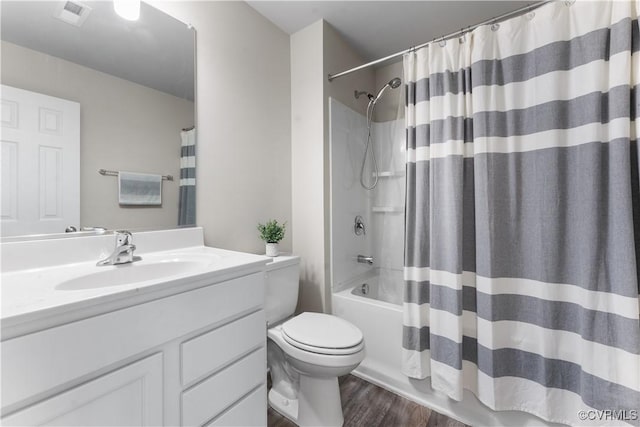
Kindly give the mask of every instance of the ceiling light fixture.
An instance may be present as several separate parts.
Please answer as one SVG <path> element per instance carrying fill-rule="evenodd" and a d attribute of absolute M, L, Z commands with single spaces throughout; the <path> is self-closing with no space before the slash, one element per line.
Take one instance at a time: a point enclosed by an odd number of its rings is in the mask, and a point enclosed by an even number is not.
<path fill-rule="evenodd" d="M 140 0 L 113 0 L 115 12 L 124 19 L 131 21 L 135 21 L 139 19 L 140 15 Z"/>

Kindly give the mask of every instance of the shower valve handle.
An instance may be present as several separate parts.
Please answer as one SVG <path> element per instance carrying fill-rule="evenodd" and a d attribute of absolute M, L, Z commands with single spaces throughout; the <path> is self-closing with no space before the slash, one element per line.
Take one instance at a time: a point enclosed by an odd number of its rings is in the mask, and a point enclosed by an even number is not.
<path fill-rule="evenodd" d="M 364 235 L 366 234 L 365 225 L 363 219 L 360 215 L 359 215 L 355 217 L 354 224 L 354 232 L 357 236 Z"/>

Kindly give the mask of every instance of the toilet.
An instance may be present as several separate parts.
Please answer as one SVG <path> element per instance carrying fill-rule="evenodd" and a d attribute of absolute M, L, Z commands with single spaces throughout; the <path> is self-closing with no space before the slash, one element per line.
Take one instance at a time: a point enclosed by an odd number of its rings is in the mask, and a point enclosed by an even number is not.
<path fill-rule="evenodd" d="M 343 417 L 337 376 L 346 375 L 359 365 L 365 354 L 365 346 L 362 332 L 354 325 L 333 315 L 307 312 L 293 316 L 297 304 L 300 260 L 298 256 L 279 256 L 267 265 L 266 280 L 266 298 L 265 307 L 267 322 L 267 360 L 272 380 L 272 387 L 268 395 L 269 406 L 299 426 L 343 426 Z"/>

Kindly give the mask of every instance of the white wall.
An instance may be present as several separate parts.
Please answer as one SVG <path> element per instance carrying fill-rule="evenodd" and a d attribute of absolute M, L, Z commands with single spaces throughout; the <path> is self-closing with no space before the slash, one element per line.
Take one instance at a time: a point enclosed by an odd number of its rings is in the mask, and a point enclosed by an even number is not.
<path fill-rule="evenodd" d="M 264 243 L 259 240 L 256 225 L 271 218 L 287 222 L 288 228 L 280 249 L 290 252 L 293 232 L 291 209 L 291 87 L 289 36 L 243 2 L 221 1 L 153 1 L 149 3 L 196 28 L 197 38 L 197 223 L 205 229 L 205 243 L 211 246 L 264 254 Z"/>
<path fill-rule="evenodd" d="M 330 206 L 329 97 L 333 97 L 359 111 L 366 109 L 366 100 L 356 100 L 353 95 L 354 89 L 372 91 L 374 82 L 373 71 L 368 70 L 331 82 L 327 81 L 327 74 L 361 64 L 363 60 L 344 42 L 330 25 L 323 21 L 319 21 L 291 35 L 292 125 L 292 209 L 294 228 L 293 252 L 302 256 L 302 276 L 299 309 L 309 311 L 330 311 Z"/>
<path fill-rule="evenodd" d="M 319 21 L 291 35 L 291 96 L 292 118 L 291 126 L 292 148 L 292 202 L 293 228 L 293 252 L 301 257 L 301 283 L 299 299 L 299 309 L 303 311 L 323 311 L 325 302 L 324 284 L 325 280 L 325 254 L 324 196 L 323 189 L 324 182 L 323 111 L 323 65 L 322 40 L 324 23 Z"/>
<path fill-rule="evenodd" d="M 384 122 L 400 118 L 404 118 L 404 78 L 402 57 L 400 60 L 377 68 L 375 70 L 375 86 L 377 91 L 395 77 L 399 77 L 402 81 L 403 85 L 398 88 L 393 90 L 387 89 L 381 99 L 377 102 L 374 116 L 374 120 L 378 122 Z"/>
<path fill-rule="evenodd" d="M 370 92 L 374 90 L 375 78 L 373 69 L 366 69 L 329 82 L 326 75 L 334 73 L 360 65 L 366 62 L 342 38 L 332 26 L 324 22 L 323 44 L 324 100 L 324 168 L 325 232 L 325 281 L 324 285 L 325 295 L 325 311 L 331 311 L 331 290 L 332 286 L 330 274 L 331 246 L 330 223 L 331 192 L 330 179 L 330 125 L 329 98 L 335 99 L 355 110 L 364 113 L 367 107 L 368 101 L 366 97 L 355 98 L 354 90 Z"/>
<path fill-rule="evenodd" d="M 324 72 L 323 79 L 325 95 L 324 99 L 325 113 L 328 113 L 328 98 L 332 97 L 346 106 L 362 114 L 366 113 L 368 99 L 365 95 L 355 99 L 354 90 L 371 92 L 375 91 L 375 72 L 373 68 L 365 69 L 333 80 L 329 82 L 327 78 L 327 74 L 333 74 L 362 64 L 366 62 L 348 45 L 331 25 L 323 21 L 323 67 Z M 328 114 L 325 114 L 325 125 L 328 125 Z M 328 138 L 325 139 L 328 147 Z"/>
<path fill-rule="evenodd" d="M 192 102 L 49 55 L 6 42 L 2 42 L 2 83 L 14 87 L 79 102 L 81 106 L 81 142 L 80 153 L 81 223 L 68 225 L 101 226 L 109 228 L 143 228 L 176 227 L 178 218 L 178 180 L 163 183 L 163 203 L 161 207 L 119 207 L 117 193 L 118 187 L 117 178 L 98 174 L 98 168 L 179 176 L 180 129 L 194 125 L 194 106 Z"/>

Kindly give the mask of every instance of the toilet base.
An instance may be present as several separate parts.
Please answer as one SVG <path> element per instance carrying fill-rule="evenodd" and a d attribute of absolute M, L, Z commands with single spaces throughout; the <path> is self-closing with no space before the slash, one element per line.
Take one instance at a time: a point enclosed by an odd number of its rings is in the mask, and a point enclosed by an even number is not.
<path fill-rule="evenodd" d="M 344 421 L 340 396 L 339 385 L 337 377 L 318 378 L 304 375 L 300 375 L 299 414 L 299 426 L 306 426 L 342 427 Z"/>
<path fill-rule="evenodd" d="M 304 427 L 310 426 L 341 427 L 344 421 L 341 404 L 338 381 L 336 377 L 328 378 L 315 378 L 300 374 L 300 390 L 297 399 L 288 399 L 272 388 L 268 395 L 269 404 L 273 409 L 299 426 Z"/>
<path fill-rule="evenodd" d="M 293 422 L 297 424 L 298 412 L 298 399 L 288 399 L 272 387 L 268 394 L 268 402 L 272 409 L 273 409 L 281 415 Z"/>

